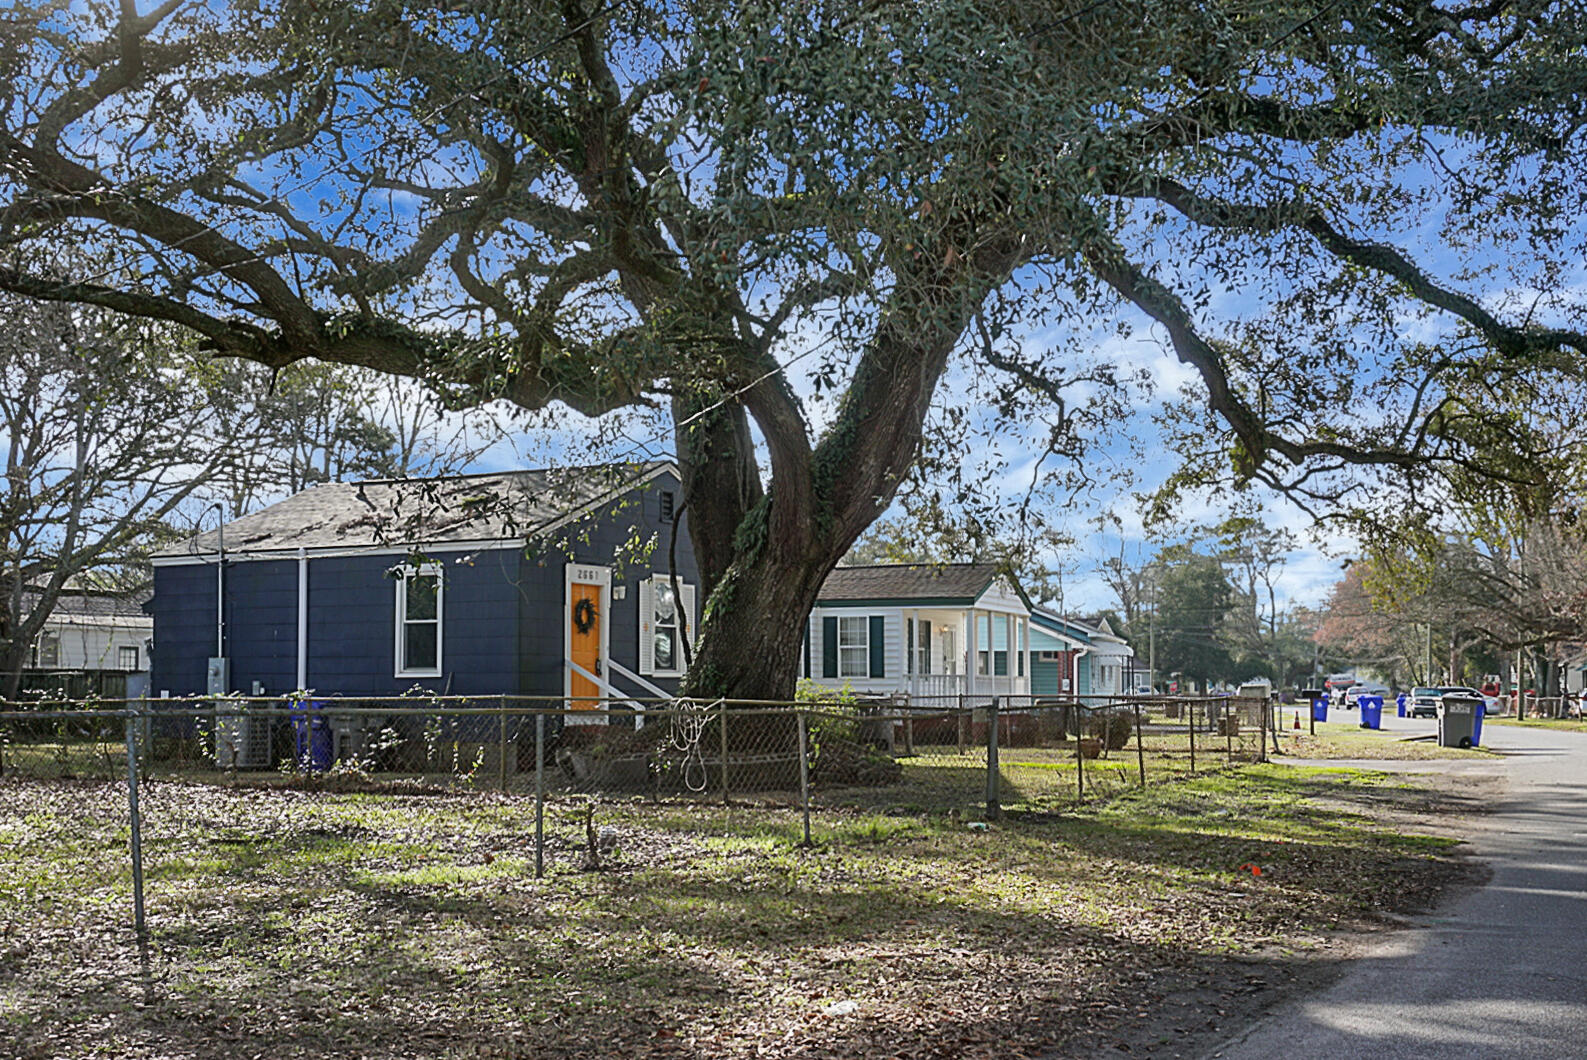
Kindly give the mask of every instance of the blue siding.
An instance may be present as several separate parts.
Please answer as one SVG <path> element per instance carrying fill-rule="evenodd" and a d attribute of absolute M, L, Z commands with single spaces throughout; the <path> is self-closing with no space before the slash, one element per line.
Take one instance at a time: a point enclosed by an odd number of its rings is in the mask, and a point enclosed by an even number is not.
<path fill-rule="evenodd" d="M 662 492 L 673 491 L 675 504 L 682 493 L 676 478 L 664 474 L 643 490 L 631 492 L 608 507 L 570 525 L 525 555 L 520 586 L 519 660 L 522 695 L 562 696 L 566 623 L 565 570 L 570 562 L 612 567 L 613 589 L 624 587 L 623 599 L 612 599 L 608 612 L 610 657 L 631 671 L 639 673 L 639 582 L 669 569 L 668 546 L 673 526 L 661 518 Z M 699 574 L 687 533 L 687 515 L 681 516 L 678 523 L 677 574 L 680 580 L 699 587 Z M 631 542 L 655 542 L 649 552 L 620 565 L 613 556 L 629 553 Z M 643 697 L 650 693 L 614 675 L 608 675 L 615 687 Z M 677 679 L 649 677 L 649 681 L 671 692 L 677 690 Z M 696 609 L 703 608 L 703 597 L 699 598 Z"/>
<path fill-rule="evenodd" d="M 259 682 L 267 693 L 290 691 L 296 688 L 297 577 L 295 561 L 279 560 L 228 564 L 226 571 L 227 628 L 226 643 L 231 665 L 231 688 L 250 693 L 254 682 Z"/>
<path fill-rule="evenodd" d="M 442 694 L 497 694 L 514 691 L 516 675 L 512 652 L 517 621 L 514 579 L 519 565 L 514 550 L 467 552 L 433 550 L 428 552 L 443 568 L 442 676 L 430 678 L 397 677 L 395 655 L 396 580 L 389 574 L 404 558 L 390 555 L 362 555 L 313 559 L 309 564 L 308 685 L 321 695 L 398 695 L 416 686 Z"/>
<path fill-rule="evenodd" d="M 156 568 L 154 572 L 154 595 L 150 606 L 155 628 L 150 680 L 151 695 L 158 696 L 165 690 L 176 696 L 204 691 L 206 661 L 215 650 L 216 569 L 210 563 L 187 566 Z"/>
<path fill-rule="evenodd" d="M 442 674 L 438 679 L 395 677 L 396 584 L 389 571 L 404 560 L 396 555 L 353 554 L 309 559 L 308 686 L 322 696 L 397 695 L 415 686 L 460 695 L 514 694 L 561 697 L 566 634 L 565 569 L 570 562 L 613 567 L 613 587 L 624 586 L 624 599 L 613 599 L 608 613 L 610 654 L 621 665 L 638 672 L 638 582 L 665 569 L 671 524 L 661 520 L 661 492 L 682 496 L 676 479 L 665 475 L 648 488 L 630 494 L 525 551 L 509 548 L 465 552 L 430 550 L 444 570 Z M 268 695 L 289 692 L 296 687 L 297 617 L 297 562 L 273 559 L 227 562 L 227 648 L 234 690 L 248 692 L 257 680 Z M 203 692 L 205 663 L 215 643 L 215 570 L 212 564 L 156 568 L 153 610 L 156 629 L 151 688 L 178 696 Z M 684 519 L 679 526 L 678 578 L 698 586 L 700 581 Z M 654 548 L 634 559 L 629 545 L 654 539 Z M 656 678 L 653 682 L 672 691 L 676 681 Z"/>

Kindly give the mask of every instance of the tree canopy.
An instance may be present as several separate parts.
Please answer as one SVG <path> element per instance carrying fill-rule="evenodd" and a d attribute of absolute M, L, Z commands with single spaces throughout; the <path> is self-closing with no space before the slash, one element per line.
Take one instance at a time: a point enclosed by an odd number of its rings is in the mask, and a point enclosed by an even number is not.
<path fill-rule="evenodd" d="M 1353 466 L 1484 461 L 1450 425 L 1450 389 L 1474 373 L 1578 372 L 1587 349 L 1568 263 L 1580 260 L 1587 10 L 1560 3 L 1107 0 L 753 3 L 566 0 L 560 4 L 347 2 L 54 4 L 15 7 L 0 26 L 0 289 L 173 321 L 200 333 L 215 352 L 281 367 L 309 357 L 419 378 L 459 405 L 495 399 L 599 415 L 630 406 L 670 410 L 692 534 L 710 599 L 689 687 L 755 696 L 790 692 L 802 618 L 823 578 L 916 468 L 939 381 L 958 357 L 999 381 L 985 397 L 1006 414 L 1043 422 L 1048 452 L 1070 458 L 1077 431 L 1103 428 L 1120 366 L 1092 356 L 1095 326 L 1140 313 L 1198 377 L 1196 400 L 1179 410 L 1197 445 L 1185 476 L 1250 479 L 1325 498 Z M 63 277 L 51 267 L 55 249 L 78 241 L 116 254 L 116 267 Z M 1044 324 L 1057 337 L 1044 349 L 1021 340 Z"/>

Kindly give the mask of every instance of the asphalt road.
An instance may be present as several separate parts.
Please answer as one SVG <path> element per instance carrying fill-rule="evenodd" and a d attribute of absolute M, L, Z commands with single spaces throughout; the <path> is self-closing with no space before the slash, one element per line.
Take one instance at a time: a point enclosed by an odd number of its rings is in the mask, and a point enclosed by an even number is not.
<path fill-rule="evenodd" d="M 1443 1058 L 1587 1058 L 1587 735 L 1492 725 L 1484 727 L 1483 744 L 1506 754 L 1499 767 L 1508 778 L 1507 790 L 1473 838 L 1474 853 L 1493 870 L 1490 883 L 1465 891 L 1406 931 L 1393 933 L 1352 961 L 1341 978 L 1321 992 L 1286 1003 L 1241 1035 L 1204 1055 L 1243 1060 L 1302 1057 Z M 1385 727 L 1410 732 L 1432 731 L 1435 722 L 1385 718 Z M 1417 770 L 1469 767 L 1468 763 L 1416 762 Z"/>

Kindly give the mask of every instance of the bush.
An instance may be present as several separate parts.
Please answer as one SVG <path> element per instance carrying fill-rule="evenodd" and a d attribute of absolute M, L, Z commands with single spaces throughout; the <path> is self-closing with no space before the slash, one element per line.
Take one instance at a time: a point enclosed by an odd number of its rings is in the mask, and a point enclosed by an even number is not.
<path fill-rule="evenodd" d="M 1111 751 L 1120 750 L 1128 745 L 1134 733 L 1134 721 L 1133 714 L 1120 711 L 1111 711 L 1092 717 L 1087 726 L 1088 734 L 1102 740 L 1105 748 Z"/>

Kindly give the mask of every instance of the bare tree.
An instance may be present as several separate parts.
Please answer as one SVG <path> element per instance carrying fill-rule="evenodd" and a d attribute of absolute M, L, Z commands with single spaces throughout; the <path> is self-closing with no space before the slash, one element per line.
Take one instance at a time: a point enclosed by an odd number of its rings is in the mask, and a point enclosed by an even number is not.
<path fill-rule="evenodd" d="M 0 436 L 5 446 L 4 489 L 0 506 L 0 698 L 13 698 L 34 642 L 67 582 L 93 568 L 133 561 L 168 516 L 237 458 L 242 447 L 219 431 L 206 391 L 190 376 L 191 357 L 168 328 L 80 306 L 33 304 L 8 296 L 0 301 Z"/>

